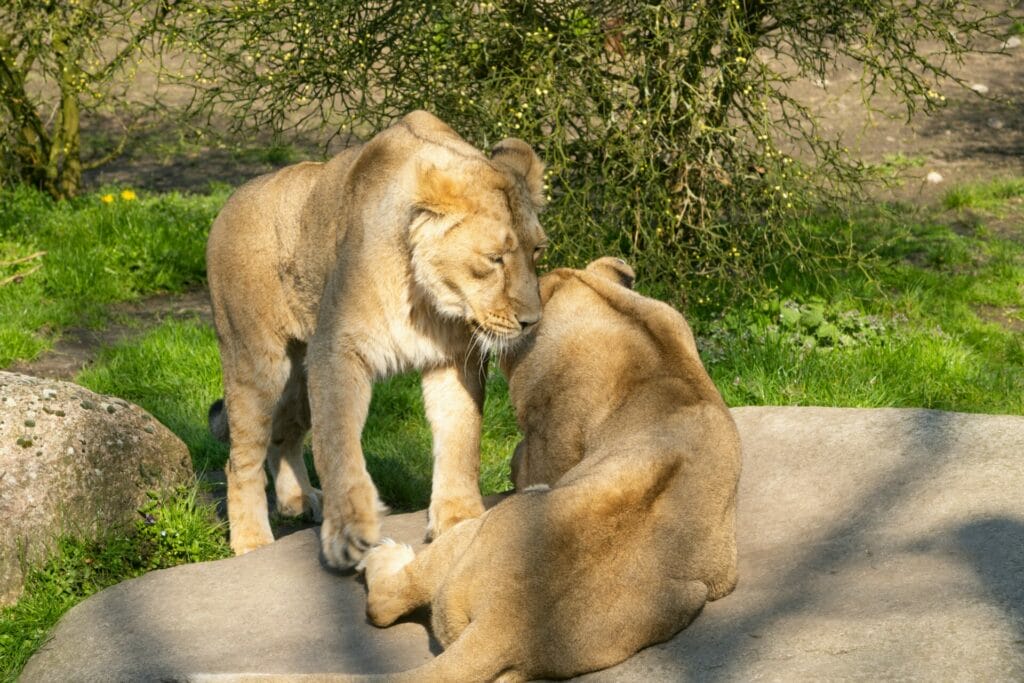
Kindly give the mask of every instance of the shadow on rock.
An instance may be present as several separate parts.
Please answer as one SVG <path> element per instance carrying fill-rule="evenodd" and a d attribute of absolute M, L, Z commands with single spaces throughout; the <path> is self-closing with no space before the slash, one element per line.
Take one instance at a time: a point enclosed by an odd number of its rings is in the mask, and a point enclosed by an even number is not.
<path fill-rule="evenodd" d="M 960 527 L 955 534 L 957 544 L 976 573 L 982 586 L 989 596 L 992 603 L 1004 611 L 1017 630 L 1018 636 L 1017 645 L 1024 645 L 1024 521 L 1006 518 L 993 518 L 975 521 Z"/>

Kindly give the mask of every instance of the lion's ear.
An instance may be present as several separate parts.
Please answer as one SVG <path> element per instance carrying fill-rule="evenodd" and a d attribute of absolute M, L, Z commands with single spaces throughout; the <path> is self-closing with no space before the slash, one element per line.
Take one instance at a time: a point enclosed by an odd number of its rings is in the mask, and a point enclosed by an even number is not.
<path fill-rule="evenodd" d="M 545 205 L 544 182 L 544 164 L 529 145 L 521 139 L 513 138 L 508 138 L 498 143 L 492 150 L 492 160 L 514 173 L 524 180 L 534 206 L 539 209 Z"/>
<path fill-rule="evenodd" d="M 464 215 L 472 212 L 474 207 L 467 191 L 467 184 L 464 178 L 457 177 L 430 164 L 425 164 L 417 167 L 415 175 L 416 186 L 413 195 L 413 203 L 415 208 L 427 211 L 438 216 Z"/>
<path fill-rule="evenodd" d="M 603 257 L 592 262 L 586 267 L 586 271 L 602 277 L 627 288 L 632 289 L 635 279 L 635 273 L 631 266 L 622 259 L 614 257 Z"/>

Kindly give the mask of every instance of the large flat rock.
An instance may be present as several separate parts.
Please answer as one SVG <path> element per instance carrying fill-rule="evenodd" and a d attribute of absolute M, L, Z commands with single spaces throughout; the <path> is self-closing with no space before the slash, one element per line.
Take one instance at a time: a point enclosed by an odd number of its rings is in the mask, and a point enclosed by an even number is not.
<path fill-rule="evenodd" d="M 584 678 L 601 681 L 890 679 L 1024 681 L 1024 418 L 899 409 L 743 408 L 734 411 L 744 443 L 744 468 L 740 489 L 740 586 L 730 597 L 708 605 L 693 625 L 668 643 L 648 648 L 621 665 Z M 383 672 L 415 667 L 436 651 L 423 624 L 412 619 L 383 631 L 366 624 L 364 586 L 356 577 L 333 574 L 320 565 L 315 531 L 307 529 L 244 557 L 156 572 L 103 591 L 67 613 L 50 641 L 29 663 L 22 681 L 178 679 L 192 672 Z M 386 533 L 409 542 L 421 539 L 426 520 L 423 512 L 387 518 Z"/>

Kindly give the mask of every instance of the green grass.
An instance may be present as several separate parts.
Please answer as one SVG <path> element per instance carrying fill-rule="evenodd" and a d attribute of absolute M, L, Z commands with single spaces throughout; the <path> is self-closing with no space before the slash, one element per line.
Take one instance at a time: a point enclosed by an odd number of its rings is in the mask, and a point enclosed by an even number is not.
<path fill-rule="evenodd" d="M 58 203 L 28 188 L 0 189 L 0 281 L 17 278 L 0 287 L 0 368 L 17 359 L 31 359 L 50 346 L 62 329 L 71 325 L 101 325 L 110 304 L 158 292 L 176 292 L 205 282 L 204 249 L 210 223 L 227 195 L 221 190 L 208 196 L 160 195 L 123 199 L 120 191 L 112 190 L 89 194 L 70 202 Z M 12 263 L 41 252 L 46 254 L 18 263 Z"/>
<path fill-rule="evenodd" d="M 81 372 L 76 379 L 79 384 L 99 393 L 116 395 L 143 407 L 180 437 L 190 449 L 196 470 L 200 472 L 223 467 L 228 449 L 212 437 L 207 427 L 206 416 L 209 405 L 222 395 L 220 360 L 213 328 L 196 321 L 169 320 L 138 337 L 102 351 L 94 364 Z"/>
<path fill-rule="evenodd" d="M 1024 414 L 1024 240 L 1024 232 L 1001 237 L 988 234 L 982 217 L 979 231 L 963 236 L 933 215 L 897 206 L 847 218 L 832 216 L 818 221 L 816 230 L 852 230 L 862 250 L 874 249 L 878 258 L 869 271 L 839 272 L 828 282 L 806 282 L 794 274 L 779 284 L 779 300 L 736 311 L 716 320 L 695 320 L 708 370 L 730 405 L 914 406 L 958 411 Z M 880 329 L 869 341 L 844 344 L 816 338 L 812 330 L 786 325 L 779 302 L 786 300 L 817 301 L 825 313 L 823 323 L 868 320 Z M 970 188 L 972 195 L 993 197 L 1005 192 L 1005 181 Z M 1001 321 L 989 321 L 986 311 L 1006 312 Z M 986 207 L 998 213 L 1007 206 L 996 202 Z"/>

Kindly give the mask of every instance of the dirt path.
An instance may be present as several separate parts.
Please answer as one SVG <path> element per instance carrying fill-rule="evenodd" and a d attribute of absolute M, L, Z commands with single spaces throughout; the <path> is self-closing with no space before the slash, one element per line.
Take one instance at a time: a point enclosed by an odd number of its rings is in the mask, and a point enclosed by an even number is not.
<path fill-rule="evenodd" d="M 101 330 L 75 327 L 64 330 L 60 338 L 51 350 L 32 361 L 19 361 L 6 368 L 10 371 L 53 379 L 72 380 L 79 371 L 96 358 L 100 350 L 141 334 L 168 319 L 191 319 L 198 318 L 208 323 L 212 323 L 208 291 L 204 290 L 195 290 L 180 294 L 164 294 L 129 303 L 117 304 L 111 308 L 111 322 Z"/>

